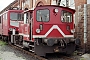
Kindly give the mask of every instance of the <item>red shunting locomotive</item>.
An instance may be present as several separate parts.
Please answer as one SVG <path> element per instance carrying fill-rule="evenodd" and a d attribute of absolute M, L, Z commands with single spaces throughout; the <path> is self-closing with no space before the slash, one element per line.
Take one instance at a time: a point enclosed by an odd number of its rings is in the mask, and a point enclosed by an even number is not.
<path fill-rule="evenodd" d="M 74 30 L 74 23 L 73 16 L 75 12 L 76 11 L 69 8 L 58 6 L 39 6 L 37 7 L 33 10 L 29 10 L 25 12 L 24 13 L 24 23 L 21 23 L 19 29 L 20 27 L 20 33 L 19 33 L 22 37 L 23 35 L 23 46 L 28 47 L 29 49 L 29 51 L 33 52 L 40 56 L 45 56 L 46 53 L 64 52 L 68 54 L 71 54 L 74 50 L 75 52 L 75 47 L 74 34 L 73 36 Z"/>
<path fill-rule="evenodd" d="M 19 34 L 12 34 L 10 38 L 11 38 L 10 42 L 23 48 L 25 47 L 29 48 L 29 51 L 33 52 L 38 55 L 41 56 L 45 56 L 47 52 L 48 53 L 57 53 L 55 52 L 61 53 L 59 52 L 63 53 L 62 52 L 69 54 L 73 53 L 75 51 L 76 43 L 75 45 L 74 32 L 74 18 L 73 16 L 75 12 L 75 10 L 65 7 L 59 6 L 49 5 L 45 5 L 47 6 L 39 6 L 34 9 L 35 10 L 28 10 L 23 12 L 25 13 L 22 13 L 24 17 L 23 22 L 19 22 L 19 26 L 18 31 L 19 29 Z M 15 29 L 14 29 L 15 31 L 17 30 Z M 14 32 L 13 30 L 12 32 Z"/>

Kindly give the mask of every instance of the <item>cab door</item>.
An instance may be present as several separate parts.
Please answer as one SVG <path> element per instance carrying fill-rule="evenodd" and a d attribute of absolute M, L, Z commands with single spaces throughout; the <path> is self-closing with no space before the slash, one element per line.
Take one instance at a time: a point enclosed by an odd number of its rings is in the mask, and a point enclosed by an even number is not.
<path fill-rule="evenodd" d="M 47 8 L 44 8 L 40 9 L 36 9 L 34 12 L 34 14 L 33 19 L 34 17 L 33 26 L 33 38 L 39 38 L 37 37 L 41 38 L 44 37 L 49 28 L 48 28 L 50 25 L 50 17 L 49 19 L 50 15 L 50 10 Z"/>
<path fill-rule="evenodd" d="M 28 12 L 30 11 L 24 13 L 24 27 L 23 32 L 24 38 L 22 39 L 28 41 L 31 40 L 32 33 L 31 35 L 32 28 L 31 25 L 32 27 L 32 12 Z"/>

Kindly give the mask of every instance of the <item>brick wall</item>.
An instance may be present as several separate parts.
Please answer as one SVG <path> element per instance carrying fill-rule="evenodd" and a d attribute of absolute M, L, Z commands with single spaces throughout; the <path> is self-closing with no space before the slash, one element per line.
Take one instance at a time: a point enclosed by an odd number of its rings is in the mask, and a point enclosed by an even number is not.
<path fill-rule="evenodd" d="M 75 28 L 75 38 L 76 36 L 80 38 L 82 44 L 81 45 L 83 48 L 84 44 L 84 5 L 80 5 L 77 9 L 76 13 L 78 13 L 77 16 L 78 19 L 77 20 L 78 22 Z M 86 47 L 87 51 L 90 51 L 90 4 L 87 4 L 86 8 L 87 12 L 87 21 L 86 19 L 87 23 L 87 30 L 86 35 L 87 33 L 86 37 L 87 35 L 87 40 Z"/>
<path fill-rule="evenodd" d="M 75 7 L 82 5 L 87 3 L 87 0 L 74 0 L 75 2 Z"/>

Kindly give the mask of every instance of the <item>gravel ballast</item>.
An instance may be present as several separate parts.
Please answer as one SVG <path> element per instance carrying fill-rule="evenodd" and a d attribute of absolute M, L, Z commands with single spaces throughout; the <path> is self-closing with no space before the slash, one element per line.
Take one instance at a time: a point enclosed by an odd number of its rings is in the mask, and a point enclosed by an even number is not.
<path fill-rule="evenodd" d="M 24 54 L 24 53 L 8 45 L 0 45 L 0 60 L 37 60 L 35 59 L 29 55 L 28 54 Z"/>
<path fill-rule="evenodd" d="M 0 60 L 39 60 L 37 59 L 36 59 L 29 55 L 24 53 L 23 52 L 16 49 L 12 47 L 11 46 L 4 43 L 5 44 L 0 44 Z M 74 56 L 68 57 L 71 58 L 74 60 L 90 60 L 90 54 L 85 54 L 81 56 L 76 56 L 78 55 Z M 59 58 L 54 58 L 52 54 L 51 57 L 49 60 L 58 60 L 56 59 L 61 60 L 65 60 L 67 59 L 62 57 L 64 56 L 59 55 Z"/>

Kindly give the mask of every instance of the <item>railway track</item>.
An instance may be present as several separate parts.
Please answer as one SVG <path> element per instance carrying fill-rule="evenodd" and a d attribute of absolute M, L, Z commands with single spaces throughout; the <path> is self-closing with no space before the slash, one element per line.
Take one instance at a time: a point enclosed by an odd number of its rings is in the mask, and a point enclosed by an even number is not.
<path fill-rule="evenodd" d="M 7 45 L 9 45 L 13 48 L 14 48 L 26 54 L 30 55 L 33 59 L 38 60 L 80 60 L 76 58 L 71 56 L 67 56 L 62 54 L 47 54 L 47 56 L 45 58 L 43 57 L 38 56 L 33 53 L 29 52 L 30 51 L 24 50 L 24 49 L 14 45 L 10 44 Z"/>
<path fill-rule="evenodd" d="M 22 52 L 31 56 L 35 59 L 38 60 L 48 60 L 48 59 L 35 55 L 35 54 L 25 50 L 17 46 L 9 44 L 12 48 L 18 49 L 19 51 L 23 51 Z"/>
<path fill-rule="evenodd" d="M 72 56 L 68 56 L 61 54 L 48 54 L 45 58 L 43 57 L 38 56 L 33 53 L 29 52 L 30 51 L 24 50 L 24 49 L 14 45 L 10 44 L 9 44 L 11 47 L 16 49 L 22 52 L 31 56 L 32 57 L 34 58 L 32 59 L 41 60 L 79 60 L 79 59 L 71 57 Z"/>
<path fill-rule="evenodd" d="M 31 56 L 35 59 L 38 60 L 78 60 L 71 57 L 65 56 L 61 54 L 56 55 L 58 54 L 48 54 L 46 58 L 41 57 L 36 55 L 35 54 L 25 50 L 17 46 L 12 45 L 10 44 L 11 47 L 19 50 L 19 51 L 23 51 L 22 52 Z"/>
<path fill-rule="evenodd" d="M 11 47 L 19 50 L 19 51 L 23 51 L 22 52 L 31 56 L 35 59 L 38 60 L 80 60 L 76 58 L 77 57 L 68 56 L 61 54 L 48 54 L 46 57 L 46 58 L 35 55 L 35 54 L 25 50 L 17 46 L 16 46 L 10 44 Z"/>

